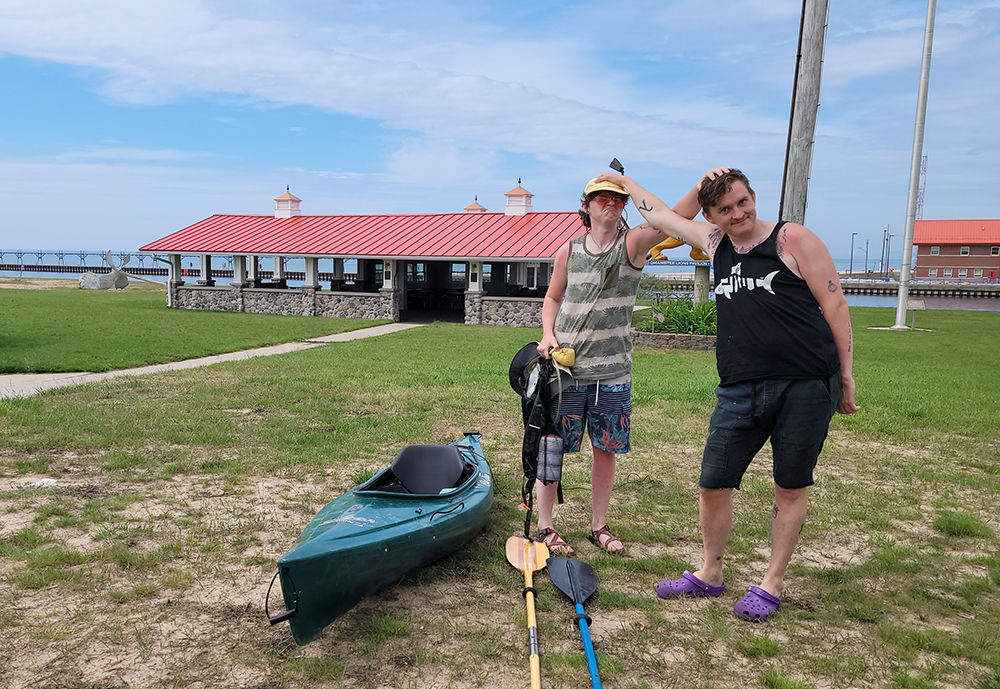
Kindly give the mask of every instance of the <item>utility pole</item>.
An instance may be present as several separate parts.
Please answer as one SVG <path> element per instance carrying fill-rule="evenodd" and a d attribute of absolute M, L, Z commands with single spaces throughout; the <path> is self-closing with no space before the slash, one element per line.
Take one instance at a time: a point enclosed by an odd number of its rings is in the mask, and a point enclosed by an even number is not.
<path fill-rule="evenodd" d="M 803 0 L 802 12 L 788 135 L 779 214 L 779 219 L 800 224 L 804 223 L 812 153 L 820 92 L 821 74 L 829 4 L 828 0 Z"/>
<path fill-rule="evenodd" d="M 918 97 L 911 165 L 908 200 L 904 239 L 904 246 L 898 292 L 898 300 L 895 322 L 891 330 L 908 330 L 905 322 L 911 267 L 913 239 L 916 215 L 917 199 L 919 188 L 926 106 L 933 39 L 936 0 L 928 0 L 920 81 L 918 91 Z"/>
<path fill-rule="evenodd" d="M 850 267 L 849 272 L 849 276 L 853 278 L 853 264 L 854 242 L 854 237 L 858 235 L 858 232 L 852 232 L 851 243 Z"/>

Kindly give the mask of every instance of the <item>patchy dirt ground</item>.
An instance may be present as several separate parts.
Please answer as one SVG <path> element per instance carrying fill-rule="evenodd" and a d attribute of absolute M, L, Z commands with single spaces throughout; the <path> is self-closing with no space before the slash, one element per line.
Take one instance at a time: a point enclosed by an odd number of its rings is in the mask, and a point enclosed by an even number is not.
<path fill-rule="evenodd" d="M 0 685 L 12 689 L 154 687 L 388 687 L 520 689 L 528 684 L 527 639 L 522 576 L 503 559 L 503 544 L 516 521 L 517 495 L 498 495 L 490 524 L 470 544 L 449 558 L 363 601 L 306 647 L 295 646 L 285 624 L 268 625 L 264 604 L 276 561 L 320 507 L 351 485 L 351 470 L 342 469 L 300 478 L 205 474 L 149 475 L 102 469 L 98 458 L 67 450 L 50 462 L 48 474 L 19 473 L 10 467 L 0 477 L 0 575 L 9 583 L 0 594 Z M 805 533 L 795 558 L 782 616 L 762 627 L 737 620 L 730 611 L 738 596 L 766 570 L 766 530 L 752 529 L 734 542 L 732 596 L 663 602 L 652 593 L 657 581 L 699 561 L 695 484 L 698 447 L 675 443 L 636 453 L 621 461 L 614 508 L 635 518 L 621 528 L 631 535 L 629 556 L 613 559 L 585 541 L 589 502 L 581 468 L 568 468 L 576 485 L 556 514 L 581 558 L 600 570 L 598 597 L 587 603 L 605 687 L 757 687 L 768 668 L 817 688 L 889 686 L 905 667 L 915 674 L 928 663 L 942 663 L 939 653 L 922 660 L 888 648 L 878 629 L 901 627 L 963 635 L 970 618 L 910 616 L 875 627 L 880 603 L 870 611 L 863 593 L 845 602 L 830 597 L 822 579 L 807 572 L 852 572 L 874 557 L 873 535 L 858 532 L 834 502 L 854 494 L 865 454 L 920 457 L 920 449 L 872 447 L 841 435 L 831 439 L 831 467 L 817 490 L 816 527 Z M 581 687 L 590 685 L 571 604 L 542 573 L 536 578 L 544 687 Z M 930 522 L 944 489 L 900 483 L 885 490 L 913 493 L 914 515 L 886 527 L 906 546 L 926 550 L 937 544 Z M 737 509 L 737 520 L 751 521 L 767 511 L 767 465 L 750 474 Z M 988 582 L 987 564 L 975 564 L 990 552 L 965 544 L 963 577 Z M 903 594 L 899 580 L 875 579 L 866 590 L 888 600 Z M 494 458 L 494 472 L 517 471 L 512 457 Z M 663 506 L 640 506 L 649 491 L 660 491 Z M 983 583 L 980 589 L 995 610 L 997 592 Z M 833 614 L 844 607 L 857 610 L 847 624 Z M 280 593 L 271 591 L 271 612 L 281 609 Z M 229 410 L 251 422 L 253 409 Z M 981 671 L 973 669 L 957 675 L 967 681 Z M 962 591 L 948 593 L 960 606 Z M 933 686 L 962 686 L 939 680 Z"/>

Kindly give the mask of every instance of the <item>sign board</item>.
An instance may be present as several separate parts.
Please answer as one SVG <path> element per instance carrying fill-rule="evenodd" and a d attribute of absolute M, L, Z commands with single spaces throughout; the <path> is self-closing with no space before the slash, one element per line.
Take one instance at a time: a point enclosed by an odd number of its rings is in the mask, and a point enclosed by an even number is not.
<path fill-rule="evenodd" d="M 906 310 L 925 310 L 925 304 L 923 300 L 907 300 L 906 305 Z"/>
<path fill-rule="evenodd" d="M 711 262 L 707 261 L 683 260 L 648 260 L 646 265 L 682 266 L 700 266 L 711 267 Z"/>

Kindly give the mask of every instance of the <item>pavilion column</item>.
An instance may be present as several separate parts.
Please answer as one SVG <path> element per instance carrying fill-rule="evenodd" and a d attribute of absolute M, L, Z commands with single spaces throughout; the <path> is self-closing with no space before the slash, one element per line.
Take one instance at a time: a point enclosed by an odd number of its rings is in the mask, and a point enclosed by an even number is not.
<path fill-rule="evenodd" d="M 305 257 L 305 283 L 303 289 L 311 289 L 316 290 L 320 289 L 319 280 L 318 257 Z"/>
<path fill-rule="evenodd" d="M 242 288 L 247 286 L 247 260 L 246 256 L 238 255 L 233 255 L 233 286 Z"/>
<path fill-rule="evenodd" d="M 710 301 L 711 288 L 710 275 L 710 267 L 698 265 L 695 268 L 693 303 L 698 303 Z"/>
<path fill-rule="evenodd" d="M 273 281 L 280 281 L 285 279 L 284 266 L 284 257 L 280 256 L 275 256 L 274 258 Z"/>
<path fill-rule="evenodd" d="M 251 285 L 255 287 L 259 286 L 260 276 L 258 256 L 254 255 L 250 255 L 247 257 L 248 269 L 248 280 Z"/>
<path fill-rule="evenodd" d="M 204 253 L 201 256 L 201 262 L 200 273 L 201 279 L 197 280 L 199 285 L 210 286 L 214 286 L 216 282 L 212 279 L 211 272 L 212 268 L 211 255 L 212 254 Z"/>
<path fill-rule="evenodd" d="M 344 280 L 344 258 L 333 258 L 333 268 L 331 280 L 331 291 L 339 291 L 343 290 Z"/>
<path fill-rule="evenodd" d="M 396 322 L 400 320 L 400 290 L 394 287 L 394 283 L 402 284 L 402 280 L 397 277 L 397 271 L 403 262 L 392 259 L 383 260 L 383 280 L 380 292 L 385 312 L 385 316 Z"/>
<path fill-rule="evenodd" d="M 182 259 L 181 254 L 168 254 L 168 282 L 172 285 L 180 285 L 184 284 L 183 277 Z"/>

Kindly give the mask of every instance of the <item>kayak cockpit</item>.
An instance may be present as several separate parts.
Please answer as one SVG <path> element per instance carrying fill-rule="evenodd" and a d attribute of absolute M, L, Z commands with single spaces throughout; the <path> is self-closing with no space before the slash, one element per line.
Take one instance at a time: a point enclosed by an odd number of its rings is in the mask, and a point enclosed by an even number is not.
<path fill-rule="evenodd" d="M 403 448 L 397 455 L 390 466 L 356 488 L 356 492 L 413 495 L 439 495 L 452 493 L 469 481 L 478 471 L 477 466 L 465 460 L 459 448 L 454 445 L 410 445 Z"/>

